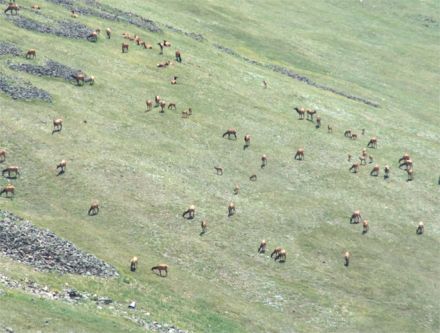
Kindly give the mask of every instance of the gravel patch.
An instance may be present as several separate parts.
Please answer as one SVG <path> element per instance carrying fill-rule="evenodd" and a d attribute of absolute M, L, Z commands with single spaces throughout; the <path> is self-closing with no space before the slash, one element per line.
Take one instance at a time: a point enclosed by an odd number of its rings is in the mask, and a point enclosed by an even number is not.
<path fill-rule="evenodd" d="M 0 72 L 0 91 L 4 93 L 12 98 L 16 100 L 40 100 L 48 102 L 52 102 L 52 96 L 47 92 L 34 86 L 29 82 L 21 80 L 21 79 L 5 75 L 4 73 Z"/>
<path fill-rule="evenodd" d="M 12 43 L 0 41 L 0 56 L 5 55 L 9 55 L 18 56 L 23 54 L 23 52 L 19 47 Z"/>
<path fill-rule="evenodd" d="M 78 249 L 71 243 L 57 236 L 48 230 L 35 227 L 31 223 L 5 211 L 0 211 L 0 252 L 9 257 L 20 262 L 28 264 L 41 271 L 56 271 L 62 273 L 67 273 L 83 275 L 91 275 L 103 277 L 111 277 L 118 276 L 116 269 L 110 265 L 92 255 Z"/>

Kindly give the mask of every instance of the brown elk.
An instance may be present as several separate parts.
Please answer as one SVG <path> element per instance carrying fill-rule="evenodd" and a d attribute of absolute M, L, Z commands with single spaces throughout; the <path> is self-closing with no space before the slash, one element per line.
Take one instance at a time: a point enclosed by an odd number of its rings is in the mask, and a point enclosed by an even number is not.
<path fill-rule="evenodd" d="M 143 47 L 144 45 L 144 49 L 152 49 L 152 45 L 150 44 L 148 44 L 144 42 Z"/>
<path fill-rule="evenodd" d="M 364 234 L 368 232 L 369 230 L 369 224 L 368 220 L 364 220 L 362 224 L 363 226 L 363 231 L 362 233 Z"/>
<path fill-rule="evenodd" d="M 171 43 L 165 40 L 163 42 L 163 46 L 166 47 L 171 47 Z"/>
<path fill-rule="evenodd" d="M 171 102 L 169 104 L 168 102 L 168 107 L 166 108 L 171 109 L 177 110 L 176 109 L 176 104 L 172 102 Z"/>
<path fill-rule="evenodd" d="M 419 222 L 418 226 L 416 230 L 416 234 L 419 234 L 420 235 L 424 233 L 424 224 L 423 222 Z"/>
<path fill-rule="evenodd" d="M 318 112 L 315 110 L 306 110 L 307 116 L 307 120 L 312 120 L 313 122 L 313 116 Z"/>
<path fill-rule="evenodd" d="M 60 132 L 62 129 L 63 120 L 62 118 L 58 118 L 53 120 L 53 129 L 52 134 L 56 132 Z"/>
<path fill-rule="evenodd" d="M 169 61 L 165 61 L 165 62 L 157 64 L 157 67 L 160 68 L 164 68 L 170 65 L 172 63 Z"/>
<path fill-rule="evenodd" d="M 166 106 L 166 102 L 164 101 L 160 101 L 159 106 L 160 104 L 161 111 L 159 112 L 164 112 L 164 110 Z"/>
<path fill-rule="evenodd" d="M 370 173 L 371 176 L 378 176 L 380 171 L 380 167 L 377 163 L 373 168 Z"/>
<path fill-rule="evenodd" d="M 352 134 L 352 133 L 351 129 L 349 129 L 344 132 L 344 136 L 347 137 L 351 138 Z"/>
<path fill-rule="evenodd" d="M 97 201 L 93 201 L 91 204 L 90 209 L 89 207 L 88 214 L 89 216 L 96 215 L 99 213 L 99 202 Z"/>
<path fill-rule="evenodd" d="M 411 167 L 410 169 L 406 169 L 407 175 L 407 181 L 410 181 L 414 180 L 414 171 Z"/>
<path fill-rule="evenodd" d="M 2 175 L 3 177 L 6 173 L 7 175 L 7 177 L 11 177 L 11 174 L 13 174 L 13 177 L 16 177 L 20 175 L 19 168 L 18 166 L 8 166 L 8 167 L 2 170 Z"/>
<path fill-rule="evenodd" d="M 265 253 L 267 245 L 267 244 L 266 240 L 262 240 L 260 243 L 258 250 L 258 253 Z"/>
<path fill-rule="evenodd" d="M 33 4 L 31 7 L 31 9 L 36 10 L 41 10 L 41 6 L 40 6 L 37 4 Z"/>
<path fill-rule="evenodd" d="M 399 166 L 399 168 L 405 167 L 405 169 L 411 169 L 413 165 L 413 161 L 410 159 L 406 159 L 408 160 L 404 160 Z"/>
<path fill-rule="evenodd" d="M 77 72 L 79 73 L 74 74 L 73 73 L 71 77 L 75 80 L 76 80 L 76 82 L 78 86 L 83 85 L 84 85 L 85 79 L 85 75 L 81 72 Z"/>
<path fill-rule="evenodd" d="M 34 49 L 29 49 L 26 53 L 25 57 L 28 59 L 31 59 L 32 57 L 32 59 L 36 57 L 36 50 Z"/>
<path fill-rule="evenodd" d="M 276 247 L 271 254 L 271 258 L 273 258 L 273 257 L 278 255 L 282 249 L 282 247 Z"/>
<path fill-rule="evenodd" d="M 247 133 L 244 137 L 244 139 L 245 143 L 244 148 L 246 148 L 250 146 L 251 136 L 248 134 Z"/>
<path fill-rule="evenodd" d="M 217 166 L 213 168 L 216 170 L 216 174 L 219 175 L 223 175 L 223 171 L 224 171 L 222 167 L 217 167 Z"/>
<path fill-rule="evenodd" d="M 411 159 L 409 154 L 408 153 L 404 153 L 404 155 L 400 158 L 398 162 L 399 162 L 399 165 L 402 161 L 406 161 Z"/>
<path fill-rule="evenodd" d="M 124 53 L 128 52 L 129 46 L 129 44 L 124 43 L 123 42 L 121 46 L 122 48 L 122 53 Z"/>
<path fill-rule="evenodd" d="M 180 63 L 181 61 L 182 63 L 181 55 L 180 51 L 176 50 L 175 55 L 176 61 Z"/>
<path fill-rule="evenodd" d="M 18 12 L 20 9 L 20 8 L 16 3 L 12 3 L 10 2 L 7 7 L 4 11 L 5 15 L 9 10 L 11 12 L 11 16 L 15 11 L 15 14 L 18 14 Z"/>
<path fill-rule="evenodd" d="M 231 216 L 235 214 L 236 210 L 235 204 L 232 202 L 230 202 L 228 206 L 228 216 Z"/>
<path fill-rule="evenodd" d="M 188 209 L 182 214 L 182 217 L 189 219 L 193 219 L 195 216 L 195 205 L 190 205 Z"/>
<path fill-rule="evenodd" d="M 78 18 L 79 15 L 73 10 L 71 10 L 71 17 L 74 18 Z"/>
<path fill-rule="evenodd" d="M 139 257 L 135 256 L 130 260 L 130 271 L 135 272 L 137 268 L 138 262 L 138 258 Z"/>
<path fill-rule="evenodd" d="M 330 125 L 328 125 L 327 129 L 328 127 L 328 133 L 333 133 L 333 127 Z"/>
<path fill-rule="evenodd" d="M 0 162 L 4 162 L 6 159 L 6 151 L 2 149 L 0 149 Z"/>
<path fill-rule="evenodd" d="M 304 150 L 303 148 L 299 148 L 296 153 L 294 157 L 295 160 L 304 160 Z"/>
<path fill-rule="evenodd" d="M 320 116 L 317 116 L 316 119 L 316 128 L 320 128 L 321 126 L 321 120 Z"/>
<path fill-rule="evenodd" d="M 301 107 L 301 108 L 296 107 L 294 108 L 295 110 L 298 114 L 300 120 L 304 119 L 305 112 L 304 108 Z"/>
<path fill-rule="evenodd" d="M 182 111 L 181 115 L 182 113 L 182 118 L 188 118 L 190 116 L 189 111 L 185 111 L 187 110 L 183 111 Z"/>
<path fill-rule="evenodd" d="M 285 249 L 281 249 L 275 257 L 274 259 L 275 261 L 279 260 L 281 262 L 285 262 L 286 260 L 287 253 Z"/>
<path fill-rule="evenodd" d="M 156 270 L 158 271 L 160 276 L 162 276 L 162 271 L 166 272 L 165 273 L 165 276 L 167 276 L 168 272 L 168 265 L 166 264 L 160 264 L 159 265 L 152 267 L 151 270 L 152 271 L 154 272 Z"/>
<path fill-rule="evenodd" d="M 179 77 L 176 76 L 175 75 L 171 81 L 171 82 L 172 85 L 176 85 L 177 83 L 177 78 Z"/>
<path fill-rule="evenodd" d="M 111 34 L 112 32 L 110 28 L 107 28 L 106 31 L 107 38 L 110 39 L 111 38 Z"/>
<path fill-rule="evenodd" d="M 160 100 L 161 102 L 161 97 L 159 96 L 155 96 L 155 105 L 156 107 L 159 106 Z"/>
<path fill-rule="evenodd" d="M 146 112 L 151 111 L 153 106 L 153 101 L 151 100 L 146 100 L 146 104 L 147 108 Z"/>
<path fill-rule="evenodd" d="M 355 163 L 349 168 L 349 172 L 350 171 L 354 173 L 357 173 L 358 172 L 360 167 L 360 163 Z"/>
<path fill-rule="evenodd" d="M 372 137 L 369 142 L 368 141 L 367 147 L 372 148 L 377 148 L 377 139 L 376 137 Z"/>
<path fill-rule="evenodd" d="M 253 174 L 249 177 L 250 181 L 256 181 L 257 179 L 257 175 L 255 174 Z"/>
<path fill-rule="evenodd" d="M 98 37 L 98 33 L 97 31 L 93 31 L 92 33 L 87 36 L 87 40 L 92 42 L 96 42 Z"/>
<path fill-rule="evenodd" d="M 358 224 L 360 222 L 362 218 L 360 210 L 357 210 L 353 212 L 350 219 L 350 223 Z"/>
<path fill-rule="evenodd" d="M 237 195 L 238 194 L 240 190 L 240 187 L 237 183 L 234 188 L 234 194 Z"/>
<path fill-rule="evenodd" d="M 261 168 L 263 168 L 267 166 L 267 157 L 264 153 L 261 158 Z"/>
<path fill-rule="evenodd" d="M 237 139 L 237 133 L 236 129 L 232 128 L 230 128 L 222 135 L 223 139 L 227 134 L 229 140 L 232 137 L 230 136 L 234 136 L 235 139 Z"/>
<path fill-rule="evenodd" d="M 346 251 L 344 254 L 344 258 L 345 262 L 344 264 L 347 268 L 349 265 L 349 263 L 351 256 L 350 252 Z"/>
<path fill-rule="evenodd" d="M 361 165 L 365 165 L 367 164 L 366 160 L 366 156 L 362 155 L 360 156 L 359 157 L 360 163 Z"/>
<path fill-rule="evenodd" d="M 384 170 L 384 178 L 389 178 L 390 168 L 388 165 L 385 165 Z"/>
<path fill-rule="evenodd" d="M 7 184 L 0 192 L 0 197 L 4 192 L 6 197 L 8 197 L 10 193 L 12 195 L 10 196 L 15 196 L 15 186 L 11 184 Z"/>
<path fill-rule="evenodd" d="M 59 164 L 57 164 L 56 168 L 57 170 L 60 169 L 59 174 L 60 174 L 64 173 L 66 168 L 67 162 L 66 160 L 62 160 Z"/>
<path fill-rule="evenodd" d="M 357 140 L 358 137 L 357 134 L 353 133 L 351 135 L 351 139 L 353 140 Z"/>
<path fill-rule="evenodd" d="M 207 231 L 208 224 L 204 219 L 201 223 L 201 226 L 202 230 L 201 234 L 205 234 Z"/>

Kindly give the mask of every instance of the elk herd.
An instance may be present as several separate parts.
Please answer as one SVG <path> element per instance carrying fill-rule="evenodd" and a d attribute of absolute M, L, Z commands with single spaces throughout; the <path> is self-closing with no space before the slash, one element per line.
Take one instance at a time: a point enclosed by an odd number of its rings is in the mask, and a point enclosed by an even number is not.
<path fill-rule="evenodd" d="M 10 183 L 10 179 L 16 179 L 20 175 L 19 166 L 11 165 L 2 170 L 2 176 L 8 178 L 8 183 L 1 189 L 0 194 L 11 198 L 15 197 L 15 186 Z M 353 163 L 348 170 L 353 173 L 359 173 L 361 166 L 367 165 L 367 159 L 373 164 L 373 157 L 367 153 L 366 148 L 378 149 L 378 137 L 371 137 L 366 146 L 361 152 L 358 162 Z M 159 107 L 162 114 L 166 110 L 176 110 L 176 102 L 166 102 L 159 96 L 155 96 L 154 100 L 146 99 L 146 112 L 151 111 L 155 107 Z M 300 121 L 306 119 L 312 122 L 316 121 L 316 129 L 321 128 L 321 116 L 317 114 L 317 110 L 307 109 L 300 107 L 294 107 Z M 407 180 L 411 182 L 414 178 L 413 161 L 407 152 L 398 160 L 399 168 L 407 172 Z M 125 31 L 121 36 L 126 40 L 146 49 L 153 49 L 152 44 L 146 42 L 137 35 L 132 35 Z M 369 230 L 369 221 L 362 218 L 360 210 L 355 210 L 349 220 L 351 224 L 358 224 L 362 222 L 362 233 L 366 234 Z M 270 257 L 275 261 L 286 262 L 287 253 L 285 249 L 278 246 L 271 252 Z M 86 78 L 82 71 L 71 76 L 79 86 L 87 82 L 94 83 L 94 77 Z M 183 212 L 182 217 L 186 219 L 195 219 L 196 207 L 192 204 Z M 168 276 L 168 264 L 160 264 L 150 269 L 160 275 Z M 53 127 L 52 134 L 63 131 L 63 118 L 53 119 Z M 89 216 L 98 215 L 100 206 L 97 200 L 93 200 L 88 211 Z M 237 140 L 237 129 L 229 128 L 221 135 L 224 138 Z M 18 14 L 20 8 L 15 2 L 8 4 L 4 13 Z M 56 166 L 59 175 L 65 173 L 67 161 L 63 159 Z M 228 218 L 237 213 L 235 203 L 231 201 L 227 208 Z M 92 42 L 96 42 L 101 31 L 97 29 L 85 38 Z M 344 133 L 344 137 L 354 140 L 358 140 L 358 135 L 348 128 Z M 297 148 L 294 160 L 304 161 L 304 148 Z M 163 54 L 165 48 L 171 47 L 171 43 L 167 40 L 157 43 L 160 49 L 160 54 Z M 262 240 L 257 250 L 258 254 L 265 254 L 267 246 L 267 240 Z M 138 257 L 134 256 L 130 261 L 130 271 L 136 272 L 138 264 Z M 376 163 L 370 172 L 370 176 L 378 176 L 382 167 Z M 251 143 L 251 134 L 245 134 L 243 150 L 249 148 Z M 29 59 L 34 59 L 37 53 L 35 49 L 29 49 L 24 56 Z M 208 225 L 205 219 L 201 221 L 201 235 L 206 234 Z M 0 149 L 0 163 L 5 162 L 7 157 L 6 149 Z M 165 68 L 171 66 L 172 62 L 168 60 L 157 64 L 157 68 Z M 266 168 L 268 163 L 267 157 L 264 153 L 261 157 L 261 169 Z M 347 251 L 343 253 L 345 266 L 349 265 L 351 253 Z M 129 53 L 129 42 L 122 42 L 121 47 L 122 53 Z M 416 234 L 423 234 L 425 225 L 421 221 L 417 227 Z M 385 179 L 389 178 L 390 172 L 390 165 L 385 165 L 383 169 Z M 175 50 L 175 62 L 182 63 L 181 51 Z M 224 169 L 220 166 L 213 167 L 217 175 L 224 175 Z M 187 118 L 192 115 L 192 109 L 182 111 L 182 118 Z M 233 190 L 233 195 L 239 195 L 240 187 L 237 183 Z M 107 39 L 111 39 L 112 30 L 108 27 L 105 31 Z M 177 85 L 178 76 L 172 76 L 171 85 Z M 329 124 L 326 129 L 329 134 L 333 133 L 333 127 Z M 253 174 L 248 178 L 252 181 L 257 181 L 257 175 Z M 41 6 L 33 5 L 32 10 L 40 10 Z M 78 13 L 71 11 L 71 17 L 78 17 Z M 267 82 L 263 79 L 263 87 L 267 90 Z M 348 153 L 348 162 L 352 162 L 352 155 Z M 362 129 L 363 136 L 366 129 Z"/>

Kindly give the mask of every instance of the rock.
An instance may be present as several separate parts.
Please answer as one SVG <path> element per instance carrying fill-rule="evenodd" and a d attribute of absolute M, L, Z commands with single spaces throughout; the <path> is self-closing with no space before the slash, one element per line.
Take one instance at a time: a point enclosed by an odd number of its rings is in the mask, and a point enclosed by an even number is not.
<path fill-rule="evenodd" d="M 49 102 L 53 101 L 51 95 L 47 92 L 41 89 L 34 87 L 30 82 L 24 81 L 20 79 L 5 75 L 4 73 L 0 72 L 0 90 L 12 98 L 15 99 L 29 100 L 38 99 Z"/>

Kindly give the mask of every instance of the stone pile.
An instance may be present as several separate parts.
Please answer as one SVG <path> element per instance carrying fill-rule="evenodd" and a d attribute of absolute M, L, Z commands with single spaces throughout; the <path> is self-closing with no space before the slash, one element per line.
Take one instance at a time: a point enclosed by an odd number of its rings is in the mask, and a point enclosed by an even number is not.
<path fill-rule="evenodd" d="M 80 71 L 67 66 L 52 60 L 48 60 L 44 66 L 25 63 L 18 64 L 10 62 L 8 62 L 9 68 L 18 71 L 24 72 L 35 75 L 40 76 L 47 76 L 51 77 L 62 78 L 66 80 L 72 80 L 72 76 Z M 86 81 L 88 78 L 86 75 Z"/>
<path fill-rule="evenodd" d="M 29 82 L 21 80 L 19 78 L 8 76 L 1 72 L 0 73 L 0 91 L 6 94 L 12 98 L 16 100 L 42 100 L 48 102 L 52 102 L 52 97 L 49 93 L 44 90 L 35 87 Z"/>
<path fill-rule="evenodd" d="M 5 55 L 9 55 L 18 56 L 23 54 L 23 51 L 14 44 L 12 43 L 0 41 L 0 56 Z"/>

